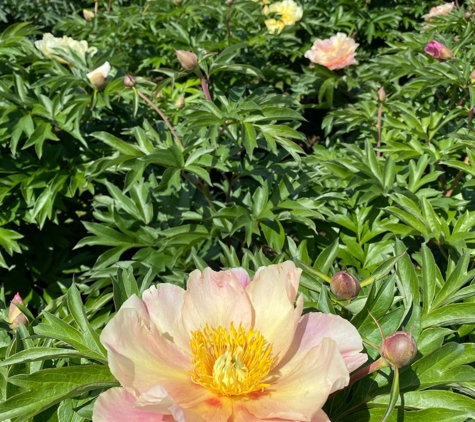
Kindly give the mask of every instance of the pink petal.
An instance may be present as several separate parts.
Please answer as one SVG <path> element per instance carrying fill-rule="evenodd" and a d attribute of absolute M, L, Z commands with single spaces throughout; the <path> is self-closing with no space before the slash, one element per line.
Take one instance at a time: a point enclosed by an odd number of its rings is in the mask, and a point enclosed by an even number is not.
<path fill-rule="evenodd" d="M 291 372 L 278 379 L 262 393 L 256 391 L 248 400 L 240 402 L 252 414 L 260 419 L 278 418 L 293 421 L 309 421 L 322 407 L 330 394 L 344 387 L 349 382 L 349 374 L 345 364 L 338 350 L 337 345 L 333 340 L 326 338 L 317 346 L 311 349 L 307 353 L 300 361 L 298 365 L 294 365 Z"/>
<path fill-rule="evenodd" d="M 101 342 L 108 351 L 109 368 L 114 375 L 123 386 L 133 388 L 139 395 L 158 385 L 162 385 L 173 394 L 175 386 L 189 381 L 190 377 L 187 371 L 192 369 L 190 359 L 173 343 L 165 338 L 151 321 L 145 305 L 135 294 L 125 302 L 121 308 L 104 329 L 101 335 Z"/>
<path fill-rule="evenodd" d="M 167 416 L 134 407 L 135 397 L 128 392 L 125 388 L 112 388 L 100 394 L 94 405 L 93 414 L 92 418 L 93 422 L 165 422 L 170 422 L 174 420 L 171 416 Z"/>
<path fill-rule="evenodd" d="M 253 280 L 246 289 L 255 312 L 254 326 L 272 346 L 272 353 L 278 361 L 285 355 L 292 341 L 294 335 L 298 320 L 301 314 L 301 307 L 294 308 L 294 301 L 298 286 L 299 278 L 301 270 L 296 268 L 292 262 L 289 261 L 283 264 L 275 265 L 259 269 Z"/>
<path fill-rule="evenodd" d="M 189 351 L 190 333 L 185 330 L 183 323 L 182 316 L 185 291 L 180 287 L 167 283 L 152 286 L 143 293 L 143 299 L 151 319 L 155 324 L 158 329 L 165 337 L 179 346 L 182 350 Z"/>
<path fill-rule="evenodd" d="M 236 276 L 239 281 L 240 281 L 243 288 L 247 287 L 251 281 L 248 273 L 244 268 L 238 267 L 237 268 L 233 268 L 226 270 L 226 272 L 230 272 Z"/>
<path fill-rule="evenodd" d="M 178 422 L 228 422 L 233 412 L 232 405 L 232 399 L 228 397 L 224 397 L 214 396 L 194 406 L 177 408 L 177 412 L 172 414 Z"/>
<path fill-rule="evenodd" d="M 350 372 L 362 365 L 367 359 L 367 354 L 360 353 L 363 349 L 362 339 L 355 327 L 348 321 L 338 316 L 329 314 L 317 313 L 310 313 L 301 317 L 292 343 L 287 354 L 277 367 L 281 368 L 287 365 L 287 370 L 291 370 L 292 361 L 298 362 L 310 349 L 321 343 L 324 338 L 330 338 L 335 341 L 342 356 Z"/>
<path fill-rule="evenodd" d="M 207 325 L 213 328 L 220 326 L 224 328 L 229 328 L 232 321 L 236 328 L 241 324 L 246 329 L 251 326 L 253 314 L 251 304 L 246 292 L 238 278 L 232 272 L 224 271 L 216 272 L 207 267 L 202 274 L 197 270 L 193 271 L 189 277 L 187 290 L 184 296 L 183 319 L 185 328 L 189 332 L 204 328 Z"/>
<path fill-rule="evenodd" d="M 330 420 L 323 410 L 320 410 L 312 417 L 311 422 L 331 422 Z"/>

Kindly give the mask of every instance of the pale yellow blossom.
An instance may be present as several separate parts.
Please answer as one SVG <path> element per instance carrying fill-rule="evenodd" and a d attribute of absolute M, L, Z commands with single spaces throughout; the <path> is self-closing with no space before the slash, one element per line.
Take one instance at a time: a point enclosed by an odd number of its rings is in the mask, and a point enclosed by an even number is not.
<path fill-rule="evenodd" d="M 293 25 L 302 18 L 303 14 L 303 10 L 295 1 L 291 0 L 282 0 L 284 1 L 273 3 L 268 6 L 264 7 L 262 12 L 265 16 L 273 12 L 277 17 L 274 19 L 269 19 L 265 21 L 266 26 L 271 34 L 280 33 L 286 26 Z"/>
<path fill-rule="evenodd" d="M 317 39 L 310 50 L 305 53 L 305 57 L 309 59 L 311 62 L 320 64 L 332 70 L 341 69 L 355 63 L 355 52 L 358 45 L 354 40 L 343 33 L 337 33 L 337 35 L 325 40 Z"/>
<path fill-rule="evenodd" d="M 454 2 L 450 2 L 452 3 L 447 3 L 431 8 L 429 14 L 424 15 L 424 19 L 427 21 L 432 21 L 434 16 L 448 15 L 450 14 L 454 6 Z"/>
<path fill-rule="evenodd" d="M 41 51 L 46 58 L 53 58 L 63 64 L 71 64 L 55 54 L 58 48 L 66 51 L 68 47 L 77 52 L 81 56 L 85 58 L 86 53 L 95 54 L 98 50 L 94 47 L 89 47 L 86 40 L 78 41 L 66 36 L 59 38 L 54 37 L 51 33 L 45 33 L 42 40 L 35 41 L 36 48 Z"/>

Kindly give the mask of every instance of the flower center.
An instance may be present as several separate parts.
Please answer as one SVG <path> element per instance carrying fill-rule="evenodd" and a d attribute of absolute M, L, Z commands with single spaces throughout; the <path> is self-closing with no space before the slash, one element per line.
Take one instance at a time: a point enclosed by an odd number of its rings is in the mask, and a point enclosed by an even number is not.
<path fill-rule="evenodd" d="M 272 345 L 268 345 L 260 332 L 252 328 L 246 331 L 241 325 L 237 330 L 232 322 L 229 331 L 220 326 L 216 328 L 211 328 L 207 325 L 204 329 L 192 332 L 190 345 L 193 356 L 192 361 L 194 368 L 190 373 L 194 382 L 218 394 L 228 396 L 245 395 L 258 390 L 262 391 L 270 385 L 263 382 L 273 365 L 275 360 L 271 357 Z"/>

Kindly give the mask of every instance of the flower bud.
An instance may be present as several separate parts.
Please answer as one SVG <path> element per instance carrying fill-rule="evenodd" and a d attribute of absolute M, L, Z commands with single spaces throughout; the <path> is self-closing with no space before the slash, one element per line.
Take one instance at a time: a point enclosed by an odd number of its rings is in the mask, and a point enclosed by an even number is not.
<path fill-rule="evenodd" d="M 452 51 L 448 48 L 442 44 L 436 41 L 430 41 L 424 49 L 425 52 L 437 59 L 443 61 L 447 60 L 454 57 L 454 55 Z"/>
<path fill-rule="evenodd" d="M 175 105 L 175 107 L 178 109 L 182 109 L 185 105 L 185 99 L 184 97 L 180 97 L 176 100 Z"/>
<path fill-rule="evenodd" d="M 178 59 L 180 63 L 184 70 L 189 71 L 194 69 L 198 64 L 198 60 L 196 54 L 187 51 L 181 50 L 176 50 L 175 52 Z"/>
<path fill-rule="evenodd" d="M 182 2 L 182 0 L 173 0 L 174 4 L 177 6 L 179 6 Z"/>
<path fill-rule="evenodd" d="M 470 20 L 472 19 L 473 13 L 469 11 L 465 13 L 465 19 Z"/>
<path fill-rule="evenodd" d="M 94 12 L 84 9 L 83 12 L 83 16 L 85 20 L 89 22 L 92 21 L 95 16 Z"/>
<path fill-rule="evenodd" d="M 96 69 L 88 73 L 87 76 L 91 84 L 96 90 L 100 90 L 104 89 L 108 82 L 108 76 L 111 69 L 110 63 L 106 61 L 103 65 Z"/>
<path fill-rule="evenodd" d="M 358 280 L 352 275 L 346 272 L 340 271 L 335 274 L 332 278 L 330 284 L 330 288 L 333 294 L 340 300 L 350 300 L 355 298 L 358 294 L 360 290 L 360 284 Z"/>
<path fill-rule="evenodd" d="M 130 75 L 126 75 L 124 78 L 124 86 L 127 88 L 131 88 L 135 87 L 136 83 L 136 80 L 134 76 Z"/>
<path fill-rule="evenodd" d="M 231 6 L 233 4 L 233 0 L 226 0 L 226 5 Z"/>
<path fill-rule="evenodd" d="M 402 330 L 391 335 L 384 339 L 380 349 L 381 356 L 391 364 L 399 368 L 403 367 L 412 361 L 416 355 L 417 351 L 417 345 L 411 333 L 407 333 Z"/>
<path fill-rule="evenodd" d="M 8 321 L 11 329 L 15 329 L 19 327 L 20 323 L 26 325 L 28 321 L 26 317 L 23 313 L 14 303 L 17 303 L 21 305 L 25 305 L 19 293 L 16 293 L 10 305 L 9 310 Z"/>
<path fill-rule="evenodd" d="M 384 102 L 386 98 L 386 94 L 384 88 L 385 87 L 381 87 L 377 92 L 378 96 L 378 100 L 382 102 Z"/>
<path fill-rule="evenodd" d="M 473 70 L 470 75 L 469 78 L 470 76 L 470 80 L 472 84 L 475 84 L 475 70 Z"/>

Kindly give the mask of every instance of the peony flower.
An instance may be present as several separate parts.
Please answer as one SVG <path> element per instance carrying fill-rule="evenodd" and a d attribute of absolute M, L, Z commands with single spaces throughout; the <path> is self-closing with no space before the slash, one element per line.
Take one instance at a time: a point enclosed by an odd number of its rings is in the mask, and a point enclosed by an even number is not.
<path fill-rule="evenodd" d="M 430 55 L 439 60 L 444 61 L 454 57 L 454 55 L 452 51 L 448 48 L 442 44 L 436 41 L 430 41 L 424 49 L 425 52 Z"/>
<path fill-rule="evenodd" d="M 175 53 L 179 62 L 184 70 L 187 71 L 193 70 L 198 64 L 198 58 L 196 54 L 192 52 L 181 50 L 175 50 Z"/>
<path fill-rule="evenodd" d="M 313 62 L 324 66 L 332 70 L 341 69 L 355 63 L 355 52 L 358 45 L 354 40 L 343 33 L 338 33 L 336 35 L 324 40 L 318 39 L 314 42 L 312 48 L 305 53 L 305 57 Z"/>
<path fill-rule="evenodd" d="M 25 305 L 19 293 L 16 293 L 9 307 L 8 322 L 11 329 L 15 329 L 19 327 L 20 323 L 26 325 L 28 321 L 24 313 L 13 303 L 17 303 L 21 305 Z"/>
<path fill-rule="evenodd" d="M 242 268 L 216 272 L 208 268 L 201 272 L 197 270 L 190 274 L 186 291 L 172 284 L 161 284 L 145 290 L 141 300 L 135 295 L 128 299 L 102 332 L 101 341 L 107 350 L 110 369 L 122 386 L 105 391 L 97 399 L 93 412 L 93 422 L 147 422 L 164 421 L 197 422 L 301 421 L 324 422 L 329 420 L 321 409 L 330 394 L 346 386 L 349 381 L 349 373 L 366 361 L 367 356 L 362 353 L 362 340 L 356 329 L 346 320 L 338 316 L 319 313 L 308 313 L 302 317 L 303 297 L 296 298 L 301 270 L 289 261 L 282 264 L 259 268 L 252 281 Z"/>
<path fill-rule="evenodd" d="M 45 33 L 42 40 L 35 41 L 36 48 L 41 51 L 46 58 L 55 58 L 59 63 L 71 65 L 70 63 L 55 54 L 57 49 L 66 50 L 68 47 L 77 52 L 81 57 L 85 58 L 86 53 L 95 54 L 98 50 L 94 47 L 88 47 L 88 44 L 86 40 L 77 41 L 72 38 L 65 36 L 58 38 L 49 33 Z"/>
<path fill-rule="evenodd" d="M 274 13 L 277 15 L 277 19 L 269 19 L 265 21 L 266 26 L 271 34 L 280 33 L 286 26 L 293 25 L 302 18 L 303 14 L 303 10 L 297 3 L 292 0 L 283 0 L 283 1 L 274 3 L 269 6 L 265 6 L 262 11 L 263 15 L 268 15 L 270 13 Z"/>
<path fill-rule="evenodd" d="M 86 75 L 90 82 L 93 87 L 97 90 L 102 90 L 107 84 L 107 79 L 111 68 L 110 63 L 106 61 L 103 65 L 90 72 Z"/>
<path fill-rule="evenodd" d="M 454 2 L 450 2 L 452 3 L 447 3 L 431 8 L 429 14 L 427 14 L 423 16 L 425 21 L 432 21 L 434 16 L 448 15 L 450 14 L 454 6 Z"/>

